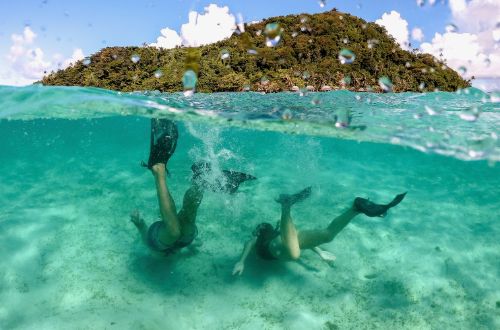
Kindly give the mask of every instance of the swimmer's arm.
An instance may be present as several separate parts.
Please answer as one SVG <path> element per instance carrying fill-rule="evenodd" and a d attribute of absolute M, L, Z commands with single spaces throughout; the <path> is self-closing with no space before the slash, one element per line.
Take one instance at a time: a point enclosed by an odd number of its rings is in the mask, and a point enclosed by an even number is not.
<path fill-rule="evenodd" d="M 243 251 L 239 261 L 234 266 L 232 274 L 235 275 L 240 275 L 242 274 L 244 270 L 244 266 L 246 259 L 251 251 L 254 247 L 256 243 L 256 239 L 255 237 L 245 243 Z"/>
<path fill-rule="evenodd" d="M 328 263 L 336 260 L 336 256 L 334 255 L 330 252 L 322 249 L 318 247 L 315 247 L 311 249 L 313 251 L 324 261 Z"/>

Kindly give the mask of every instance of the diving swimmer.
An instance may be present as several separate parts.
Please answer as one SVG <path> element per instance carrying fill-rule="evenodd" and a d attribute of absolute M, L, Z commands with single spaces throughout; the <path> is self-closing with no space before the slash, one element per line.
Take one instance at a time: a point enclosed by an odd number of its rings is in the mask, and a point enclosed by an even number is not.
<path fill-rule="evenodd" d="M 195 222 L 198 209 L 206 189 L 216 192 L 235 193 L 242 182 L 256 179 L 253 175 L 224 169 L 214 180 L 209 180 L 209 176 L 213 176 L 213 170 L 210 163 L 200 162 L 193 164 L 191 168 L 193 173 L 190 186 L 185 193 L 181 210 L 177 212 L 175 203 L 169 191 L 167 183 L 166 166 L 176 148 L 178 136 L 178 130 L 176 125 L 173 121 L 165 119 L 151 119 L 150 152 L 148 163 L 141 164 L 151 170 L 154 178 L 161 219 L 155 222 L 148 227 L 137 209 L 133 211 L 130 216 L 131 220 L 138 230 L 143 241 L 151 250 L 169 255 L 191 244 L 198 234 L 198 230 Z"/>
<path fill-rule="evenodd" d="M 255 251 L 258 256 L 264 259 L 290 261 L 299 259 L 301 254 L 301 250 L 310 249 L 319 255 L 320 258 L 326 261 L 331 261 L 335 259 L 334 255 L 327 251 L 322 250 L 319 246 L 332 241 L 341 230 L 355 217 L 360 214 L 364 214 L 370 217 L 384 217 L 389 209 L 399 204 L 405 197 L 406 193 L 398 194 L 389 204 L 376 204 L 366 199 L 358 197 L 354 199 L 353 203 L 344 213 L 333 219 L 326 228 L 314 230 L 297 230 L 293 222 L 291 215 L 291 206 L 306 199 L 311 195 L 311 186 L 297 193 L 293 194 L 281 194 L 275 201 L 281 205 L 281 218 L 276 228 L 268 223 L 260 223 L 253 232 L 253 237 L 245 243 L 240 259 L 235 265 L 233 269 L 233 275 L 241 275 L 245 267 L 245 261 L 251 252 Z"/>

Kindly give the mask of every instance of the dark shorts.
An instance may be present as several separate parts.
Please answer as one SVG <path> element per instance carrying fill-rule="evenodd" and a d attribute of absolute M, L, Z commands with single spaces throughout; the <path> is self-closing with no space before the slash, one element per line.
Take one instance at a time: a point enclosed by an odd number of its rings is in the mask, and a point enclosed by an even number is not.
<path fill-rule="evenodd" d="M 175 252 L 180 249 L 185 247 L 191 244 L 196 237 L 198 233 L 197 227 L 195 225 L 195 230 L 193 234 L 188 236 L 182 236 L 176 241 L 170 244 L 166 244 L 162 243 L 159 239 L 159 232 L 161 228 L 165 226 L 164 221 L 157 221 L 150 226 L 148 230 L 147 239 L 148 246 L 153 250 L 159 252 L 170 254 Z"/>

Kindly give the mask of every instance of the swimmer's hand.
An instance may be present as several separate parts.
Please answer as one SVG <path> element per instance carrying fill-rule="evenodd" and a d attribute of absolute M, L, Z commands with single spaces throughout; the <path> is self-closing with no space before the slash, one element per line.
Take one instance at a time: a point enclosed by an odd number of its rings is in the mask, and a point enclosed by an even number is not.
<path fill-rule="evenodd" d="M 233 269 L 232 275 L 242 275 L 242 274 L 244 270 L 244 263 L 240 261 L 236 263 Z"/>
<path fill-rule="evenodd" d="M 322 249 L 318 247 L 314 247 L 312 250 L 319 255 L 320 258 L 324 261 L 329 264 L 334 263 L 332 262 L 336 260 L 336 256 L 330 252 Z"/>
<path fill-rule="evenodd" d="M 141 218 L 139 211 L 136 209 L 130 213 L 130 220 L 136 225 L 141 225 L 143 221 Z"/>

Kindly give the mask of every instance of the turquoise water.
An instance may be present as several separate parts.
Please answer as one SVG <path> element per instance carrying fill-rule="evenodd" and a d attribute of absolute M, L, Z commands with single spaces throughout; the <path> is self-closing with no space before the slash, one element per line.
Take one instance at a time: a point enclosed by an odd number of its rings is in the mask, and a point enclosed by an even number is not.
<path fill-rule="evenodd" d="M 471 89 L 460 93 L 382 94 L 339 92 L 300 94 L 288 93 L 262 95 L 257 93 L 196 95 L 146 93 L 124 94 L 89 88 L 60 88 L 35 86 L 24 88 L 0 87 L 0 302 L 0 324 L 7 329 L 64 329 L 70 328 L 173 329 L 489 329 L 500 328 L 500 225 L 499 124 L 500 120 L 498 96 Z M 206 192 L 197 220 L 200 233 L 195 246 L 169 258 L 154 256 L 142 244 L 128 216 L 133 208 L 139 209 L 149 224 L 159 216 L 152 175 L 138 164 L 148 156 L 150 116 L 166 116 L 178 121 L 180 132 L 178 147 L 168 166 L 171 174 L 168 183 L 178 208 L 190 181 L 190 165 L 196 160 L 208 160 L 222 168 L 238 169 L 258 176 L 258 180 L 243 185 L 235 196 Z M 359 195 L 377 201 L 389 201 L 395 193 L 409 191 L 406 199 L 385 218 L 356 217 L 325 249 L 337 255 L 336 261 L 330 266 L 306 250 L 298 263 L 265 262 L 251 255 L 244 274 L 237 278 L 231 275 L 233 265 L 238 260 L 242 245 L 258 222 L 278 220 L 280 209 L 273 199 L 281 192 L 294 192 L 311 184 L 314 195 L 291 210 L 298 228 L 310 229 L 325 226 Z"/>

